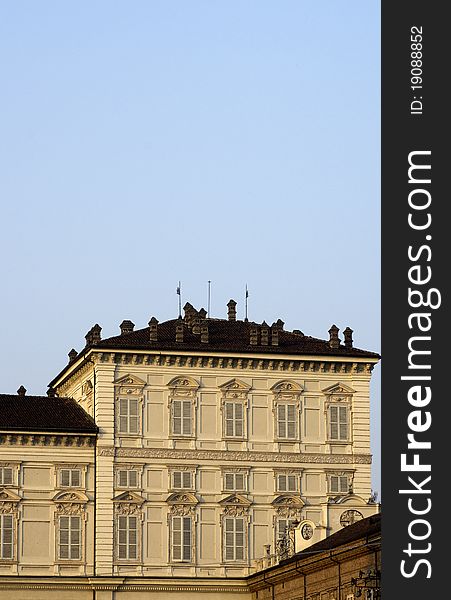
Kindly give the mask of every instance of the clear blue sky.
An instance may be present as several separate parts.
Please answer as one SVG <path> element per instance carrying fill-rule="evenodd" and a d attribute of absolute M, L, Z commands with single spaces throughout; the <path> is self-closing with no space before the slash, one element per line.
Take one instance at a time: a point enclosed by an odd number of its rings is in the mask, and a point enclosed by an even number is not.
<path fill-rule="evenodd" d="M 239 318 L 243 317 L 244 286 L 249 285 L 249 317 L 255 321 L 283 319 L 287 326 L 324 339 L 331 324 L 354 329 L 355 346 L 380 351 L 380 40 L 379 1 L 338 1 L 138 0 L 132 1 L 25 1 L 0 3 L 1 96 L 0 103 L 1 295 L 1 339 L 2 391 L 11 393 L 23 384 L 31 395 L 45 393 L 47 384 L 66 363 L 70 348 L 82 349 L 86 331 L 98 321 L 105 337 L 117 334 L 120 321 L 130 319 L 141 329 L 153 314 L 160 320 L 177 316 L 176 282 L 182 280 L 183 298 L 198 307 L 207 303 L 207 281 L 212 280 L 212 316 L 225 316 L 228 298 L 236 298 Z M 380 491 L 379 456 L 380 366 L 376 367 L 372 388 L 373 487 Z"/>

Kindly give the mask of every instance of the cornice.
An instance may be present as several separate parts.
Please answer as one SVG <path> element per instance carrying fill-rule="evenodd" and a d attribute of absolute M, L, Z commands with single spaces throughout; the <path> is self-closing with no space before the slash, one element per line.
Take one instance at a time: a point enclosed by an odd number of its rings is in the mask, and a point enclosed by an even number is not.
<path fill-rule="evenodd" d="M 119 458 L 149 458 L 166 460 L 168 459 L 197 461 L 202 460 L 209 460 L 218 462 L 267 462 L 307 464 L 371 464 L 371 454 L 310 454 L 267 452 L 218 450 L 203 450 L 148 448 L 124 448 L 100 447 L 97 452 L 101 456 L 115 456 Z"/>
<path fill-rule="evenodd" d="M 95 444 L 96 435 L 90 434 L 68 433 L 55 433 L 11 432 L 5 433 L 0 432 L 0 445 L 21 447 L 24 446 L 41 446 L 48 447 L 60 446 L 71 447 L 93 447 Z"/>

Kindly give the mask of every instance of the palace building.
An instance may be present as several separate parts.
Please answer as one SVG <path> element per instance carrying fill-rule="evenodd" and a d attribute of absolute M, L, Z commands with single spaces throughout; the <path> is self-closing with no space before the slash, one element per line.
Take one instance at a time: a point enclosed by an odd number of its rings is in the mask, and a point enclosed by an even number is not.
<path fill-rule="evenodd" d="M 195 598 L 201 592 L 204 600 L 256 597 L 247 581 L 264 567 L 276 563 L 379 511 L 372 496 L 369 427 L 369 390 L 371 373 L 380 355 L 353 347 L 352 330 L 346 327 L 341 342 L 337 326 L 331 326 L 327 341 L 311 337 L 298 330 L 286 331 L 280 319 L 271 325 L 236 319 L 236 302 L 230 300 L 226 319 L 208 318 L 206 311 L 186 303 L 183 317 L 161 323 L 153 316 L 145 328 L 137 330 L 131 320 L 122 321 L 119 335 L 102 340 L 99 324 L 88 332 L 84 349 L 70 351 L 67 366 L 50 382 L 47 396 L 28 396 L 22 386 L 16 394 L 0 394 L 0 599 L 55 599 L 141 600 L 151 591 L 155 600 L 183 595 Z"/>

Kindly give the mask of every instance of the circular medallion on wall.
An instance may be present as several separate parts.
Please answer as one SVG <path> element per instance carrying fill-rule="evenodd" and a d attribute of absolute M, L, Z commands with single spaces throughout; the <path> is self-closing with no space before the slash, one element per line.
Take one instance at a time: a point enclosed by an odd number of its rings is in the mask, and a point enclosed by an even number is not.
<path fill-rule="evenodd" d="M 363 519 L 363 517 L 362 513 L 357 510 L 353 509 L 352 509 L 345 511 L 341 514 L 340 518 L 340 522 L 343 527 L 345 527 L 354 523 L 361 519 Z"/>
<path fill-rule="evenodd" d="M 303 539 L 308 540 L 312 538 L 313 536 L 313 529 L 311 525 L 307 523 L 302 526 L 301 531 L 301 535 Z"/>

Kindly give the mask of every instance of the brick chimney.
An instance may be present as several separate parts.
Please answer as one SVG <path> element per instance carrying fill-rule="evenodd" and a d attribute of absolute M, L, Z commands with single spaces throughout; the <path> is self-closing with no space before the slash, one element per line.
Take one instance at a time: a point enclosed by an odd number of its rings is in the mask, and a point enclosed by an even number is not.
<path fill-rule="evenodd" d="M 237 302 L 232 299 L 230 299 L 227 305 L 228 309 L 228 320 L 231 321 L 236 321 L 236 306 Z"/>
<path fill-rule="evenodd" d="M 339 329 L 334 323 L 329 330 L 330 339 L 329 340 L 329 345 L 331 349 L 338 349 L 340 345 L 340 341 L 338 335 Z"/>
<path fill-rule="evenodd" d="M 209 330 L 208 326 L 206 322 L 203 322 L 200 329 L 201 335 L 201 343 L 209 343 Z"/>
<path fill-rule="evenodd" d="M 176 324 L 176 342 L 183 342 L 184 338 L 184 329 L 183 318 L 179 317 Z"/>
<path fill-rule="evenodd" d="M 269 337 L 269 329 L 268 325 L 264 320 L 261 327 L 261 345 L 268 345 Z"/>
<path fill-rule="evenodd" d="M 258 343 L 258 328 L 254 326 L 250 328 L 250 345 L 257 345 Z"/>
<path fill-rule="evenodd" d="M 21 385 L 17 391 L 17 394 L 21 397 L 25 397 L 27 391 L 23 385 Z"/>
<path fill-rule="evenodd" d="M 56 397 L 56 392 L 53 388 L 49 388 L 47 391 L 47 396 L 50 397 Z"/>
<path fill-rule="evenodd" d="M 69 363 L 70 365 L 73 361 L 74 362 L 78 355 L 77 351 L 73 348 L 72 348 L 68 354 L 69 359 Z"/>
<path fill-rule="evenodd" d="M 101 330 L 102 328 L 97 324 L 95 324 L 88 332 L 85 337 L 86 341 L 86 345 L 96 345 L 100 340 L 101 342 Z"/>
<path fill-rule="evenodd" d="M 344 342 L 345 348 L 350 349 L 354 348 L 353 347 L 353 339 L 352 337 L 353 331 L 351 328 L 347 327 L 343 332 L 344 336 Z"/>
<path fill-rule="evenodd" d="M 135 324 L 131 321 L 129 320 L 124 320 L 120 325 L 121 335 L 129 334 L 129 333 L 133 332 Z"/>
<path fill-rule="evenodd" d="M 274 346 L 278 346 L 279 344 L 279 328 L 278 328 L 276 323 L 272 323 L 274 324 L 271 327 L 271 345 Z"/>
<path fill-rule="evenodd" d="M 149 321 L 148 323 L 149 327 L 149 340 L 152 341 L 157 341 L 158 337 L 158 320 L 154 317 L 152 317 Z"/>

